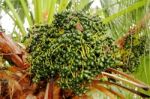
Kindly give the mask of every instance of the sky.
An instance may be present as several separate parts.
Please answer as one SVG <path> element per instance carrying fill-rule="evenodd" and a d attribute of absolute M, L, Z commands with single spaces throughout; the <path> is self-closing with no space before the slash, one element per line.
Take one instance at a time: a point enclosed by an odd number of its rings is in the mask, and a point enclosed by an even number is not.
<path fill-rule="evenodd" d="M 9 34 L 13 31 L 14 27 L 14 24 L 11 18 L 6 14 L 5 13 L 3 10 L 1 14 L 2 16 L 2 18 L 0 20 L 0 25 L 4 28 L 2 29 L 6 29 L 4 30 Z M 101 0 L 94 0 L 94 1 L 91 7 L 93 8 L 97 8 L 95 7 L 100 6 L 100 2 L 99 1 Z M 25 28 L 27 27 L 27 23 L 25 21 L 25 26 L 24 24 Z"/>

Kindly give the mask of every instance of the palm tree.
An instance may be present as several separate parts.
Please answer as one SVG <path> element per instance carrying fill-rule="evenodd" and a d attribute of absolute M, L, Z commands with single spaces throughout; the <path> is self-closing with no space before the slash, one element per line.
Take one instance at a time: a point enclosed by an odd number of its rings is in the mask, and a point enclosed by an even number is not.
<path fill-rule="evenodd" d="M 3 93 L 10 93 L 5 96 L 6 97 L 11 97 L 20 98 L 20 96 L 23 98 L 28 97 L 35 97 L 35 96 L 40 98 L 45 97 L 50 97 L 57 98 L 61 97 L 57 94 L 60 92 L 60 87 L 56 86 L 51 82 L 46 85 L 42 83 L 46 83 L 44 81 L 39 83 L 38 85 L 34 84 L 35 83 L 30 84 L 30 74 L 28 74 L 29 63 L 25 59 L 27 54 L 26 51 L 19 46 L 15 43 L 2 32 L 1 31 L 0 48 L 3 50 L 0 50 L 2 54 L 5 54 L 5 59 L 9 61 L 10 59 L 17 67 L 12 67 L 2 68 L 1 79 L 2 77 L 2 83 L 4 86 L 5 79 L 8 79 L 8 85 L 9 90 L 5 90 L 5 88 L 3 85 Z M 107 0 L 100 0 L 102 5 L 102 9 L 98 9 L 97 12 L 102 11 L 103 13 L 105 18 L 102 20 L 106 23 L 109 24 L 112 35 L 116 40 L 120 37 L 119 41 L 118 46 L 122 46 L 123 42 L 119 42 L 123 40 L 131 33 L 129 32 L 133 32 L 133 34 L 137 32 L 141 32 L 141 30 L 148 31 L 145 24 L 146 24 L 145 20 L 143 21 L 144 20 L 139 21 L 147 11 L 149 5 L 147 4 L 148 0 L 133 0 L 133 2 L 123 1 L 124 0 L 120 1 L 117 0 L 112 2 L 112 4 Z M 4 6 L 3 8 L 12 18 L 15 22 L 23 36 L 24 36 L 28 33 L 27 32 L 24 28 L 23 23 L 24 23 L 24 19 L 27 19 L 30 29 L 33 25 L 38 24 L 42 24 L 46 23 L 51 24 L 54 19 L 53 17 L 55 13 L 60 13 L 67 8 L 79 10 L 88 9 L 92 3 L 92 1 L 88 0 L 84 0 L 76 2 L 73 2 L 69 0 L 49 0 L 45 1 L 33 0 L 34 10 L 29 10 L 28 7 L 29 6 L 27 1 L 21 0 L 19 1 L 21 10 L 24 13 L 20 15 L 16 12 L 16 8 L 12 5 L 10 0 L 6 0 L 4 4 L 6 4 L 7 10 Z M 136 80 L 132 77 L 129 76 L 124 73 L 114 69 L 110 68 L 105 71 L 102 72 L 99 76 L 103 78 L 104 77 L 112 79 L 119 80 L 123 82 L 127 82 L 145 90 L 150 89 L 146 85 L 137 80 Z M 121 98 L 124 98 L 124 96 L 115 91 L 100 85 L 98 80 L 94 80 L 92 84 L 91 83 L 92 88 L 95 88 L 106 94 L 108 96 L 112 98 L 114 98 L 113 94 Z M 126 87 L 106 80 L 104 83 L 111 86 L 115 86 L 120 87 L 136 94 L 144 97 L 148 97 L 147 95 L 143 94 L 138 91 Z M 145 18 L 147 22 L 149 18 L 149 13 L 147 13 Z M 118 11 L 110 9 L 114 7 L 119 10 Z M 142 68 L 147 68 L 143 63 L 143 67 L 139 67 Z M 145 73 L 145 77 L 148 77 L 148 73 Z M 111 74 L 111 72 L 112 72 L 119 75 L 115 75 Z M 145 56 L 144 58 L 144 63 L 147 59 Z M 21 15 L 24 15 L 23 19 L 21 19 Z M 34 96 L 33 95 L 33 93 L 39 93 Z M 26 87 L 23 89 L 20 87 L 22 86 Z M 122 36 L 124 32 L 126 36 Z M 16 91 L 12 89 L 16 87 Z M 124 22 L 124 19 L 129 21 Z M 133 24 L 136 25 L 130 28 Z M 53 90 L 49 90 L 51 89 L 53 85 Z M 144 14 L 138 14 L 142 12 Z M 83 97 L 87 97 L 84 94 Z M 137 10 L 136 13 L 133 11 Z M 134 24 L 138 22 L 140 23 L 136 24 Z M 146 78 L 147 82 L 149 80 Z M 16 54 L 11 54 L 11 53 L 15 53 Z M 10 72 L 5 72 L 5 71 L 9 71 Z M 120 75 L 122 75 L 120 78 L 119 74 Z M 72 2 L 72 6 L 70 6 L 71 4 Z M 3 45 L 7 45 L 6 47 Z M 124 79 L 127 78 L 128 80 Z M 128 5 L 128 7 L 125 6 Z M 127 33 L 125 32 L 128 31 Z M 76 98 L 78 97 L 73 97 Z"/>
<path fill-rule="evenodd" d="M 128 1 L 118 0 L 114 0 L 111 2 L 108 0 L 100 0 L 101 3 L 103 8 L 105 9 L 105 16 L 109 18 L 105 18 L 108 19 L 113 20 L 109 23 L 110 25 L 111 31 L 113 32 L 112 34 L 114 38 L 118 38 L 126 33 L 126 31 L 130 28 L 134 27 L 139 20 L 146 14 L 148 15 L 149 11 L 149 1 L 145 0 L 132 0 Z M 149 69 L 150 65 L 149 54 L 146 54 L 147 52 L 149 53 L 149 44 L 146 44 L 148 45 L 144 45 L 147 47 L 145 51 L 145 54 L 141 59 L 141 61 L 140 65 L 137 70 L 133 73 L 134 76 L 143 81 L 147 83 L 148 84 L 150 84 L 150 80 L 147 78 L 150 76 L 148 72 L 149 72 L 150 68 Z M 139 32 L 143 32 L 146 36 L 147 34 L 147 39 L 149 39 L 149 30 L 148 28 L 144 28 Z M 115 9 L 115 11 L 112 10 Z M 117 26 L 115 25 L 116 23 L 117 25 Z M 148 27 L 147 25 L 146 27 Z"/>

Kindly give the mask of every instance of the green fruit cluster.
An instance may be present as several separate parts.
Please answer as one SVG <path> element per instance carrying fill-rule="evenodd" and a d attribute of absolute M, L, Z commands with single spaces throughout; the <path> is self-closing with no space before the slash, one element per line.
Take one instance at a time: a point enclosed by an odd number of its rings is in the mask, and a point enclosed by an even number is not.
<path fill-rule="evenodd" d="M 36 82 L 46 79 L 55 79 L 61 88 L 65 90 L 65 89 L 70 90 L 76 94 L 79 95 L 86 92 L 88 88 L 86 85 L 94 78 L 99 74 L 106 69 L 110 67 L 114 67 L 119 64 L 119 65 L 123 65 L 126 63 L 121 59 L 123 58 L 120 53 L 120 50 L 113 44 L 114 40 L 107 34 L 106 29 L 107 31 L 106 25 L 102 22 L 100 17 L 91 15 L 87 13 L 81 12 L 74 12 L 66 11 L 61 13 L 54 16 L 54 20 L 51 25 L 46 24 L 40 25 L 35 25 L 30 31 L 30 42 L 28 46 L 28 51 L 32 57 L 30 58 L 31 64 L 31 71 L 33 75 L 33 81 Z M 134 60 L 136 56 L 133 57 Z M 135 59 L 134 63 L 136 63 Z M 139 53 L 141 52 L 136 52 Z"/>
<path fill-rule="evenodd" d="M 35 25 L 32 29 L 30 34 L 31 42 L 29 46 L 28 47 L 29 52 L 31 56 L 31 70 L 34 75 L 35 75 L 33 80 L 37 82 L 40 80 L 50 78 L 57 78 L 58 76 L 58 83 L 61 87 L 63 89 L 69 89 L 76 93 L 76 94 L 80 94 L 85 92 L 87 88 L 84 86 L 89 82 L 90 82 L 92 78 L 101 73 L 104 69 L 112 66 L 115 62 L 115 57 L 112 56 L 113 51 L 114 53 L 115 47 L 112 45 L 113 39 L 108 36 L 105 31 L 106 31 L 106 27 L 98 16 L 92 16 L 88 14 L 81 12 L 63 12 L 63 13 L 55 15 L 55 19 L 51 25 Z M 77 25 L 81 28 L 84 30 L 77 29 Z"/>
<path fill-rule="evenodd" d="M 141 56 L 143 55 L 145 50 L 146 50 L 146 45 L 145 47 L 146 41 L 146 36 L 141 33 L 140 34 L 136 34 L 128 35 L 129 36 L 126 38 L 125 42 L 124 46 L 125 44 L 123 51 L 124 49 L 124 54 L 121 55 L 122 58 L 121 59 L 122 63 L 123 61 L 124 66 L 122 67 L 124 71 L 128 71 L 127 70 L 131 72 L 135 71 L 137 68 L 137 67 L 140 63 L 140 56 Z"/>

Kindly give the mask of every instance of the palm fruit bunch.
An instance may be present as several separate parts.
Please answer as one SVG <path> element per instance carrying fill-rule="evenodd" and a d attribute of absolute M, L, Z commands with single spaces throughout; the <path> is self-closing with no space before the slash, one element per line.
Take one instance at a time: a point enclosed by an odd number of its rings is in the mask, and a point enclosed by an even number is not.
<path fill-rule="evenodd" d="M 56 80 L 57 84 L 64 90 L 69 90 L 78 95 L 82 94 L 86 92 L 88 88 L 87 84 L 91 82 L 96 76 L 106 69 L 110 67 L 114 67 L 114 68 L 118 65 L 124 65 L 124 60 L 123 62 L 121 54 L 117 52 L 121 52 L 114 43 L 114 39 L 110 37 L 107 31 L 107 26 L 104 24 L 99 16 L 93 16 L 88 13 L 84 12 L 77 12 L 65 11 L 54 16 L 54 20 L 51 25 L 47 24 L 35 25 L 30 31 L 29 36 L 29 40 L 28 51 L 31 56 L 29 60 L 31 64 L 31 72 L 33 75 L 33 81 L 38 82 L 46 79 L 47 81 L 52 80 Z"/>
<path fill-rule="evenodd" d="M 128 35 L 125 40 L 124 48 L 119 50 L 120 55 L 121 53 L 120 57 L 121 55 L 120 61 L 124 62 L 123 63 L 123 66 L 120 68 L 123 68 L 124 71 L 134 72 L 137 68 L 140 63 L 140 55 L 141 57 L 144 53 L 145 51 L 146 53 L 146 46 L 145 46 L 147 39 L 146 41 L 146 36 L 142 33 L 138 33 L 140 34 L 136 34 Z"/>

